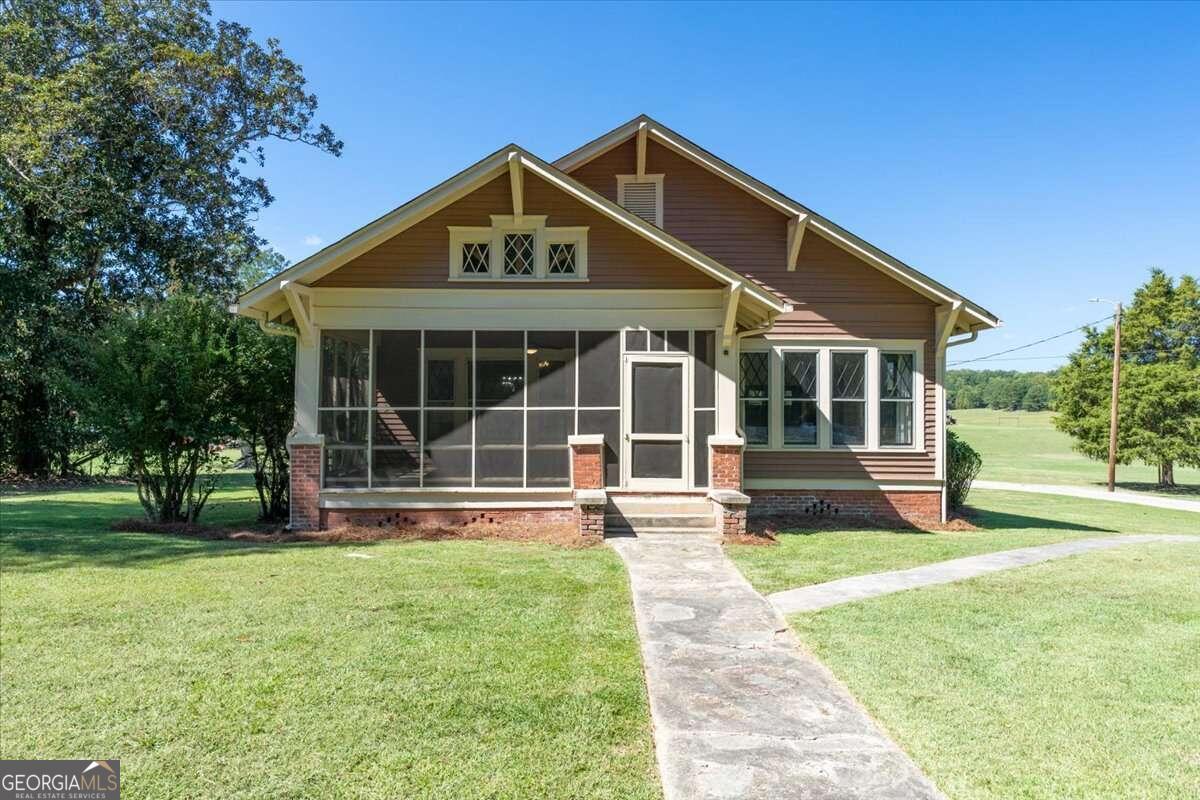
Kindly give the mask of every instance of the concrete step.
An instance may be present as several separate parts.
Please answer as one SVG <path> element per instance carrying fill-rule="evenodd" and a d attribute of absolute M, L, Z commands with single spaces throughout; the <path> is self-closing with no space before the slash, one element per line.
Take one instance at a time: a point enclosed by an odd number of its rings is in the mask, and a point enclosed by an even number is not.
<path fill-rule="evenodd" d="M 706 537 L 717 536 L 721 533 L 714 527 L 696 528 L 654 528 L 621 526 L 611 526 L 606 524 L 605 535 L 618 537 L 627 536 L 634 536 L 639 538 L 665 536 L 687 536 Z"/>
<path fill-rule="evenodd" d="M 713 528 L 715 516 L 713 512 L 711 508 L 699 513 L 635 513 L 606 511 L 605 518 L 606 526 L 624 526 L 638 528 Z"/>
<path fill-rule="evenodd" d="M 654 496 L 634 495 L 628 496 L 610 495 L 606 513 L 618 513 L 626 515 L 661 514 L 680 514 L 687 515 L 711 513 L 713 508 L 711 501 L 702 496 Z"/>

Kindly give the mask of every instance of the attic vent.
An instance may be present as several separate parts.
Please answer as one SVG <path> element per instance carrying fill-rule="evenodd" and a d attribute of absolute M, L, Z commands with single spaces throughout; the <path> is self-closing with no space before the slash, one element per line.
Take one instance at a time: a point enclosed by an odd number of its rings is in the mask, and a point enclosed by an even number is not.
<path fill-rule="evenodd" d="M 618 203 L 627 210 L 646 221 L 661 227 L 662 193 L 662 175 L 646 175 L 641 177 L 635 176 L 618 176 Z"/>

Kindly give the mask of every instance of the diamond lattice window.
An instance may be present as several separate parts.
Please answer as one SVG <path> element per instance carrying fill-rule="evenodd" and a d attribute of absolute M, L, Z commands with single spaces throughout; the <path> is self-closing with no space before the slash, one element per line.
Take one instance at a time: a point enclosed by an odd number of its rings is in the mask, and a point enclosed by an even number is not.
<path fill-rule="evenodd" d="M 576 275 L 576 247 L 574 243 L 555 243 L 548 246 L 548 272 L 552 275 Z"/>
<path fill-rule="evenodd" d="M 504 239 L 504 274 L 512 276 L 533 276 L 535 259 L 534 242 L 535 238 L 533 233 L 520 233 L 516 234 L 505 234 Z"/>
<path fill-rule="evenodd" d="M 489 243 L 463 243 L 462 248 L 462 274 L 467 275 L 486 275 L 490 272 L 489 255 Z"/>

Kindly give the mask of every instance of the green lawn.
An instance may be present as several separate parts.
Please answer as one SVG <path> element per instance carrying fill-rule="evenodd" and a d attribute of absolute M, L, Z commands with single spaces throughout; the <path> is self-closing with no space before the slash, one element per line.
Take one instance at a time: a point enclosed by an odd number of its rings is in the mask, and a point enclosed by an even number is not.
<path fill-rule="evenodd" d="M 958 583 L 909 591 L 789 618 L 800 638 L 825 662 L 950 798 L 956 800 L 1145 798 L 1182 800 L 1200 795 L 1200 544 L 1142 544 L 1015 569 Z"/>
<path fill-rule="evenodd" d="M 951 429 L 974 447 L 984 459 L 980 479 L 1014 482 L 1103 486 L 1107 479 L 1107 463 L 1089 459 L 1072 450 L 1072 438 L 1052 426 L 1052 412 L 1002 412 L 984 409 L 968 409 L 950 412 L 957 422 Z M 1132 464 L 1127 466 L 1118 465 L 1117 478 L 1119 487 L 1132 490 L 1154 490 L 1157 477 L 1156 468 L 1142 464 Z M 1200 469 L 1176 467 L 1175 474 L 1179 495 L 1200 495 Z"/>
<path fill-rule="evenodd" d="M 973 490 L 969 497 L 973 521 L 979 530 L 936 533 L 916 531 L 800 530 L 779 534 L 776 546 L 728 545 L 726 550 L 757 590 L 764 594 L 856 575 L 906 568 L 964 556 L 1080 538 L 1105 536 L 1117 533 L 1200 533 L 1200 514 L 1049 495 Z"/>
<path fill-rule="evenodd" d="M 125 797 L 139 797 L 508 798 L 653 798 L 660 797 L 639 654 L 623 567 L 609 549 L 565 550 L 544 545 L 478 541 L 318 545 L 256 545 L 108 532 L 107 520 L 138 513 L 130 488 L 5 496 L 0 511 L 0 757 L 120 757 Z M 233 476 L 207 521 L 246 521 L 255 511 L 245 476 Z"/>

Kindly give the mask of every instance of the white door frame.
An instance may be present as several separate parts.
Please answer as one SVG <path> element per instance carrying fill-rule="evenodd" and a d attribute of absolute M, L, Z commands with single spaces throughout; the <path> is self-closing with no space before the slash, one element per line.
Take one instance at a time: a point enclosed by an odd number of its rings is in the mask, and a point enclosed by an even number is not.
<path fill-rule="evenodd" d="M 621 447 L 622 487 L 633 490 L 662 491 L 674 491 L 685 490 L 692 486 L 692 430 L 693 424 L 692 401 L 692 360 L 689 352 L 628 352 L 622 358 L 622 397 L 621 416 L 622 438 Z M 632 370 L 633 363 L 656 363 L 680 364 L 682 368 L 681 407 L 681 434 L 640 434 L 632 432 L 633 389 Z M 644 441 L 679 441 L 681 448 L 681 478 L 675 479 L 633 478 L 632 473 L 632 445 L 635 440 Z"/>

